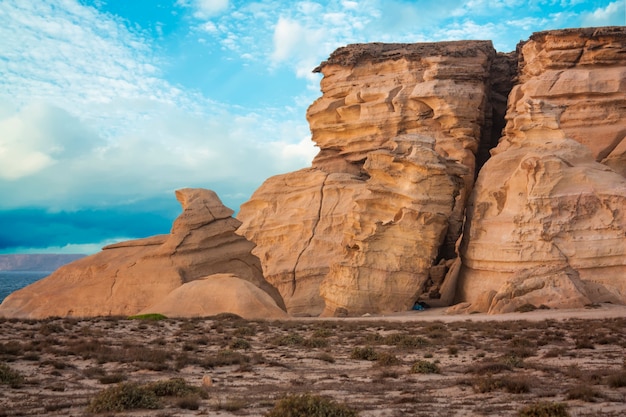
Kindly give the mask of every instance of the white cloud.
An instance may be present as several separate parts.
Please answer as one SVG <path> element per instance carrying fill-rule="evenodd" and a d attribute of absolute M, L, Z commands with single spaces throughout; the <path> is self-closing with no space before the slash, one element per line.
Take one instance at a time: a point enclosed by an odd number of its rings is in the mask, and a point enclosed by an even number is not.
<path fill-rule="evenodd" d="M 268 176 L 309 165 L 312 154 L 301 141 L 310 135 L 303 114 L 296 123 L 281 109 L 282 118 L 268 115 L 275 109 L 264 109 L 257 114 L 234 108 L 181 89 L 162 79 L 158 69 L 159 61 L 152 53 L 153 46 L 138 33 L 128 30 L 123 22 L 71 1 L 61 3 L 50 1 L 36 2 L 0 2 L 0 39 L 8 40 L 0 45 L 0 90 L 7 93 L 0 102 L 0 194 L 11 197 L 0 199 L 0 208 L 27 206 L 45 206 L 58 210 L 145 198 L 189 185 L 210 188 L 230 187 L 232 196 L 250 192 Z M 234 36 L 231 41 L 236 44 L 240 39 Z"/>
<path fill-rule="evenodd" d="M 0 137 L 16 139 L 9 143 L 9 154 L 6 159 L 0 153 L 0 174 L 4 177 L 0 184 L 0 193 L 12 196 L 0 202 L 2 208 L 25 206 L 46 206 L 55 210 L 70 209 L 87 206 L 98 206 L 147 198 L 187 186 L 202 186 L 206 188 L 219 188 L 229 184 L 235 192 L 250 192 L 269 176 L 307 166 L 316 152 L 304 123 L 278 122 L 261 114 L 238 115 L 224 111 L 211 115 L 195 115 L 180 111 L 173 105 L 165 105 L 137 121 L 135 127 L 123 131 L 108 140 L 104 140 L 91 131 L 78 119 L 66 113 L 59 118 L 60 110 L 46 104 L 38 104 L 26 108 L 0 121 Z M 36 158 L 41 156 L 46 159 L 39 163 Z"/>
<path fill-rule="evenodd" d="M 229 5 L 229 0 L 178 0 L 176 4 L 179 6 L 191 8 L 195 17 L 201 19 L 205 19 L 213 17 L 220 14 L 228 9 Z"/>
<path fill-rule="evenodd" d="M 218 33 L 219 31 L 218 27 L 211 21 L 209 21 L 204 23 L 199 26 L 203 31 L 214 34 Z"/>
<path fill-rule="evenodd" d="M 582 17 L 582 22 L 584 26 L 603 26 L 622 25 L 626 25 L 626 10 L 625 12 L 626 2 L 620 0 L 609 3 L 605 8 L 599 8 L 592 12 L 584 13 Z"/>
<path fill-rule="evenodd" d="M 306 50 L 306 45 L 309 32 L 298 22 L 291 19 L 281 17 L 277 23 L 274 32 L 274 51 L 272 57 L 274 61 L 279 62 L 287 59 L 296 54 L 300 54 Z"/>
<path fill-rule="evenodd" d="M 34 103 L 16 113 L 0 119 L 0 179 L 7 180 L 16 180 L 22 177 L 33 175 L 63 160 L 70 158 L 82 156 L 84 152 L 95 144 L 93 134 L 81 126 L 64 110 L 46 105 L 42 103 Z"/>
<path fill-rule="evenodd" d="M 510 20 L 505 23 L 510 26 L 521 28 L 525 30 L 530 31 L 534 28 L 539 28 L 545 26 L 548 20 L 546 18 L 530 17 L 526 17 L 514 20 Z"/>

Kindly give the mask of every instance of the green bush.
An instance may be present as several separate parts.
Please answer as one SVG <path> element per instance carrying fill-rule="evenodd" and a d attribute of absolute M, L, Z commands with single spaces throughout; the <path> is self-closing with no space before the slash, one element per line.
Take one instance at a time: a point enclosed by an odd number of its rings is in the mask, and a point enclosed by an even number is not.
<path fill-rule="evenodd" d="M 108 388 L 102 391 L 95 396 L 88 407 L 88 411 L 96 413 L 105 412 L 113 412 L 137 409 L 157 409 L 162 407 L 155 393 L 147 387 L 134 383 L 124 383 Z"/>
<path fill-rule="evenodd" d="M 540 402 L 525 406 L 518 414 L 519 417 L 569 417 L 565 404 L 560 403 Z"/>
<path fill-rule="evenodd" d="M 0 364 L 0 384 L 8 385 L 12 388 L 18 388 L 22 386 L 24 379 L 22 375 L 17 371 L 4 364 Z"/>
<path fill-rule="evenodd" d="M 280 400 L 275 404 L 274 408 L 265 415 L 267 417 L 354 417 L 358 416 L 357 411 L 345 405 L 339 404 L 329 399 L 320 396 L 307 394 L 301 395 L 290 395 Z"/>
<path fill-rule="evenodd" d="M 411 373 L 421 373 L 425 374 L 432 373 L 439 373 L 440 371 L 436 363 L 424 360 L 418 360 L 412 365 L 411 369 Z"/>

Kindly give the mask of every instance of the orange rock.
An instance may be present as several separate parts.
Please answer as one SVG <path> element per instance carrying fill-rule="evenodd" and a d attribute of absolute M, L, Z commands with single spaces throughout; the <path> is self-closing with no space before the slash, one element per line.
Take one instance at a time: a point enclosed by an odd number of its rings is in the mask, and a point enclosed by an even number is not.
<path fill-rule="evenodd" d="M 222 313 L 233 313 L 245 319 L 278 319 L 287 317 L 287 313 L 279 307 L 276 302 L 270 295 L 253 284 L 230 274 L 215 274 L 186 283 L 175 289 L 154 304 L 142 310 L 139 314 L 159 313 L 169 317 L 203 317 L 212 316 Z"/>
<path fill-rule="evenodd" d="M 480 173 L 469 204 L 461 251 L 463 265 L 459 274 L 456 300 L 470 303 L 469 309 L 495 313 L 508 311 L 523 302 L 558 307 L 581 307 L 590 302 L 626 303 L 626 158 L 624 160 L 626 121 L 626 27 L 541 32 L 532 36 L 521 48 L 520 65 L 521 69 L 520 82 L 510 93 L 505 135 Z"/>
<path fill-rule="evenodd" d="M 266 279 L 277 287 L 291 315 L 323 315 L 376 313 L 410 309 L 427 285 L 430 268 L 442 258 L 455 258 L 455 242 L 460 237 L 465 202 L 474 180 L 475 158 L 487 119 L 490 89 L 489 72 L 496 55 L 489 41 L 465 41 L 428 44 L 361 44 L 340 48 L 316 70 L 325 74 L 321 84 L 323 94 L 306 112 L 314 139 L 320 150 L 311 168 L 268 179 L 241 208 L 238 217 L 242 222 L 239 232 L 257 245 L 253 252 L 261 261 Z"/>
<path fill-rule="evenodd" d="M 271 296 L 277 305 L 284 308 L 284 304 L 277 290 L 264 280 L 259 262 L 250 252 L 254 245 L 234 232 L 241 223 L 232 217 L 233 211 L 225 207 L 213 191 L 198 189 L 184 189 L 176 191 L 176 196 L 183 206 L 183 212 L 175 221 L 170 234 L 119 243 L 105 247 L 101 252 L 78 260 L 59 269 L 51 275 L 8 296 L 0 306 L 0 316 L 9 317 L 42 318 L 52 316 L 72 316 L 133 315 L 156 303 L 184 284 L 218 273 L 232 274 L 255 285 Z"/>

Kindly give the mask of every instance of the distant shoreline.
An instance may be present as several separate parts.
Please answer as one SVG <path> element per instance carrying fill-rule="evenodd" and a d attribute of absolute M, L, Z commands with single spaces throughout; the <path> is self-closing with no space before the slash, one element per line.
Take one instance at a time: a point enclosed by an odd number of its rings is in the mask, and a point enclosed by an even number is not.
<path fill-rule="evenodd" d="M 4 254 L 0 256 L 0 272 L 17 272 L 21 271 L 28 272 L 39 272 L 54 271 L 64 265 L 86 256 L 85 254 Z"/>

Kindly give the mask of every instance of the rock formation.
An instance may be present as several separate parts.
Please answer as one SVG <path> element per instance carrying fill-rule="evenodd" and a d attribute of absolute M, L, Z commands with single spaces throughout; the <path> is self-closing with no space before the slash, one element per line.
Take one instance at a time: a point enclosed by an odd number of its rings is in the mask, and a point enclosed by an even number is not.
<path fill-rule="evenodd" d="M 578 307 L 595 302 L 626 303 L 626 157 L 623 149 L 626 145 L 626 28 L 601 28 L 543 32 L 535 34 L 519 48 L 520 74 L 519 81 L 510 94 L 505 135 L 480 173 L 467 212 L 466 228 L 461 248 L 462 262 L 456 299 L 466 303 L 459 309 L 497 313 L 512 311 L 524 304 L 543 305 L 550 307 Z"/>
<path fill-rule="evenodd" d="M 139 312 L 139 314 L 159 313 L 171 317 L 202 317 L 213 316 L 223 313 L 230 313 L 235 314 L 245 319 L 279 319 L 289 317 L 283 309 L 279 308 L 276 301 L 269 294 L 250 282 L 237 277 L 231 274 L 214 274 L 206 277 L 191 281 L 183 284 L 149 307 Z"/>
<path fill-rule="evenodd" d="M 497 53 L 488 40 L 413 44 L 357 44 L 337 49 L 320 67 L 322 95 L 307 111 L 313 140 L 320 149 L 310 168 L 268 179 L 241 208 L 237 221 L 210 190 L 182 190 L 176 193 L 185 210 L 174 224 L 171 234 L 111 245 L 98 254 L 74 262 L 49 277 L 9 296 L 0 307 L 0 315 L 12 317 L 79 316 L 157 312 L 180 316 L 207 315 L 227 311 L 247 317 L 282 317 L 284 307 L 291 316 L 341 316 L 409 310 L 417 300 L 440 306 L 460 303 L 449 311 L 508 313 L 528 304 L 553 308 L 578 307 L 597 302 L 626 303 L 626 27 L 610 27 L 539 32 L 508 54 Z"/>
<path fill-rule="evenodd" d="M 264 280 L 258 259 L 251 254 L 253 244 L 234 232 L 241 223 L 232 217 L 233 211 L 223 206 L 216 194 L 209 190 L 185 189 L 176 191 L 176 196 L 183 208 L 183 213 L 175 220 L 170 234 L 119 243 L 105 247 L 101 252 L 78 260 L 61 268 L 46 278 L 8 296 L 0 306 L 0 316 L 13 317 L 41 318 L 51 316 L 75 316 L 130 315 L 145 310 L 156 312 L 151 306 L 163 304 L 166 297 L 175 298 L 176 294 L 187 290 L 192 282 L 199 280 L 225 279 L 220 274 L 232 274 L 228 284 L 221 289 L 204 281 L 201 286 L 203 294 L 219 289 L 221 299 L 232 300 L 252 294 L 248 285 L 233 281 L 239 279 L 257 287 L 275 303 L 274 308 L 262 308 L 255 317 L 261 317 L 269 312 L 276 317 L 276 310 L 285 306 L 277 290 Z M 217 311 L 210 306 L 194 306 L 191 299 L 186 305 L 167 310 L 174 315 L 187 316 L 186 311 Z M 248 287 L 247 292 L 241 294 L 240 289 Z M 214 298 L 207 297 L 207 303 L 214 302 Z M 201 302 L 197 296 L 193 301 Z"/>
<path fill-rule="evenodd" d="M 465 202 L 473 184 L 476 164 L 475 158 L 482 137 L 492 133 L 482 129 L 491 123 L 491 65 L 499 58 L 488 40 L 423 44 L 360 44 L 338 49 L 316 70 L 324 74 L 321 86 L 323 95 L 307 111 L 313 141 L 321 148 L 311 168 L 271 178 L 262 185 L 242 207 L 238 217 L 242 222 L 239 232 L 257 245 L 253 252 L 260 258 L 266 279 L 281 291 L 290 315 L 341 315 L 409 309 L 423 292 L 438 293 L 438 285 L 430 277 L 431 268 L 441 271 L 455 255 L 454 246 L 461 232 Z"/>

